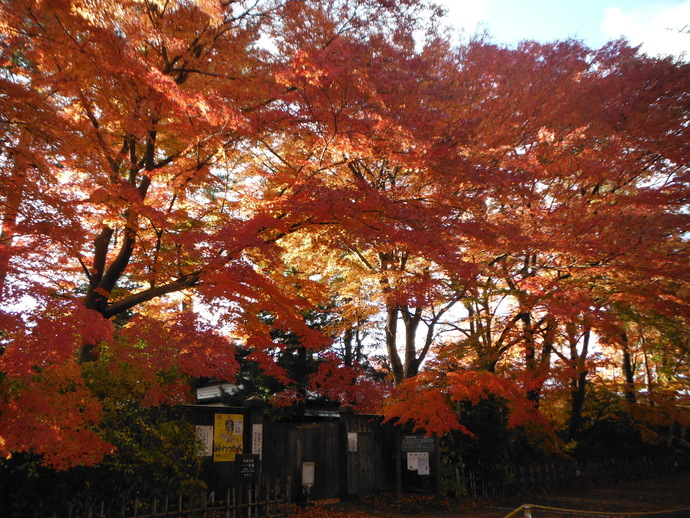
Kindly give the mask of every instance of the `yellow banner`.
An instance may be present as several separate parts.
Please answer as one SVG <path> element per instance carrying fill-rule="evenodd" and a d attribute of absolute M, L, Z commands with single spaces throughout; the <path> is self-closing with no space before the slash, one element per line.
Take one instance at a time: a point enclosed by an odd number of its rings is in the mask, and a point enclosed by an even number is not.
<path fill-rule="evenodd" d="M 239 414 L 215 414 L 214 439 L 214 462 L 230 461 L 234 461 L 236 454 L 243 454 L 243 415 Z"/>

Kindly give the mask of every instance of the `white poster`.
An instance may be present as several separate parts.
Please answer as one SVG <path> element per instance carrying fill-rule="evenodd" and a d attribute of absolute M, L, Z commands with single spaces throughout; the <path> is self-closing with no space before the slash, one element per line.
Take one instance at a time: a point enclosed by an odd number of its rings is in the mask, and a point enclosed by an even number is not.
<path fill-rule="evenodd" d="M 303 462 L 302 467 L 302 485 L 307 487 L 311 487 L 314 485 L 315 475 L 315 462 Z"/>
<path fill-rule="evenodd" d="M 211 456 L 213 453 L 213 426 L 204 426 L 196 425 L 196 435 L 199 440 L 202 444 L 202 448 L 200 452 L 199 451 L 199 456 Z"/>
<path fill-rule="evenodd" d="M 252 454 L 255 454 L 261 456 L 262 452 L 263 430 L 263 424 L 252 424 Z"/>
<path fill-rule="evenodd" d="M 358 450 L 358 434 L 355 432 L 348 432 L 347 436 L 348 444 L 348 452 L 357 452 Z"/>
<path fill-rule="evenodd" d="M 418 456 L 421 453 L 417 452 L 407 452 L 407 469 L 411 471 L 416 471 L 417 469 L 417 462 Z"/>
<path fill-rule="evenodd" d="M 429 456 L 429 452 L 423 452 L 418 454 L 417 461 L 417 470 L 419 475 L 430 475 Z"/>
<path fill-rule="evenodd" d="M 411 471 L 418 471 L 420 475 L 429 475 L 429 452 L 407 452 L 407 469 Z"/>

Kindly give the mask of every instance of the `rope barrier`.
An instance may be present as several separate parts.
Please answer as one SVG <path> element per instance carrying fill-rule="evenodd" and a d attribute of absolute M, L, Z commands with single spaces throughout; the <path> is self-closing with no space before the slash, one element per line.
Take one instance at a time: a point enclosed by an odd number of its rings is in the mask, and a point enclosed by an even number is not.
<path fill-rule="evenodd" d="M 523 510 L 525 506 L 523 505 L 521 506 L 510 513 L 503 518 L 511 518 L 514 516 L 519 512 Z"/>
<path fill-rule="evenodd" d="M 677 512 L 690 511 L 690 507 L 681 508 L 661 511 L 637 512 L 618 512 L 596 511 L 591 511 L 572 509 L 544 506 L 529 504 L 524 504 L 504 517 L 505 518 L 511 518 L 517 515 L 522 510 L 524 518 L 532 518 L 531 511 L 535 509 L 556 512 L 587 515 L 595 515 L 601 517 L 614 517 L 647 516 L 660 515 Z"/>

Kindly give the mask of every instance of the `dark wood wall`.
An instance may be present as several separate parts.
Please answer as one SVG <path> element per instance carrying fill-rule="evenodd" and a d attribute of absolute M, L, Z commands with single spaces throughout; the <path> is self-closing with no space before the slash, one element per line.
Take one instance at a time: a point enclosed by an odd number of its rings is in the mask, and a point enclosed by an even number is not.
<path fill-rule="evenodd" d="M 296 501 L 355 497 L 361 494 L 395 487 L 395 431 L 392 426 L 381 424 L 381 416 L 363 416 L 346 409 L 327 418 L 315 418 L 310 422 L 297 423 L 274 421 L 263 415 L 263 409 L 254 404 L 239 408 L 216 406 L 188 406 L 183 409 L 189 420 L 196 425 L 213 425 L 215 413 L 235 413 L 244 415 L 245 437 L 244 453 L 251 453 L 251 423 L 263 423 L 262 451 L 260 464 L 262 475 L 285 484 L 289 476 L 291 483 L 291 500 Z M 203 462 L 203 479 L 207 483 L 209 492 L 215 491 L 217 495 L 225 494 L 226 488 L 237 485 L 237 479 L 235 462 L 214 462 L 212 457 L 204 457 Z M 304 463 L 314 462 L 314 483 L 307 493 L 303 485 L 302 474 Z"/>
<path fill-rule="evenodd" d="M 324 421 L 316 423 L 300 424 L 273 422 L 268 421 L 264 425 L 263 468 L 268 475 L 284 480 L 290 475 L 292 488 L 292 499 L 298 501 L 309 499 L 325 499 L 339 496 L 341 491 L 341 441 L 338 421 Z M 302 474 L 303 465 L 307 462 L 314 462 L 314 483 L 307 494 L 303 485 Z"/>
<path fill-rule="evenodd" d="M 207 485 L 209 494 L 213 492 L 221 498 L 221 495 L 225 495 L 228 488 L 233 487 L 237 484 L 235 462 L 214 462 L 213 456 L 207 456 L 202 459 L 202 478 Z M 215 413 L 232 414 L 241 414 L 245 416 L 245 423 L 249 422 L 248 421 L 245 408 L 240 407 L 190 405 L 177 407 L 192 424 L 203 426 L 214 426 Z"/>
<path fill-rule="evenodd" d="M 395 429 L 390 425 L 382 424 L 381 416 L 371 416 L 355 414 L 344 410 L 341 414 L 342 449 L 344 453 L 343 472 L 343 488 L 340 496 L 346 498 L 355 497 L 368 492 L 395 488 Z M 348 434 L 356 434 L 354 447 L 350 444 Z"/>

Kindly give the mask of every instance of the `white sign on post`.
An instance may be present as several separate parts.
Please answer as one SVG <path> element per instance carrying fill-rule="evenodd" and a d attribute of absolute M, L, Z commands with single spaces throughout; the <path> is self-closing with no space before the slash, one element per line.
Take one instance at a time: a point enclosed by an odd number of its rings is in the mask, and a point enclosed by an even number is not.
<path fill-rule="evenodd" d="M 417 469 L 417 460 L 419 453 L 420 452 L 407 452 L 407 469 L 411 471 L 416 471 Z"/>
<path fill-rule="evenodd" d="M 302 467 L 302 485 L 309 488 L 313 486 L 315 478 L 314 479 L 315 473 L 315 462 L 303 462 Z"/>
<path fill-rule="evenodd" d="M 419 475 L 424 475 L 429 474 L 429 452 L 407 452 L 407 469 L 411 471 L 418 471 Z"/>
<path fill-rule="evenodd" d="M 424 452 L 420 453 L 417 459 L 417 470 L 419 475 L 430 475 L 429 456 L 429 452 Z"/>

